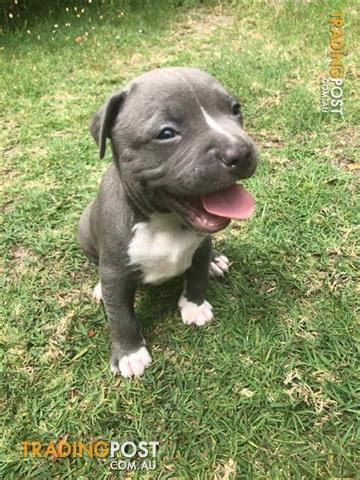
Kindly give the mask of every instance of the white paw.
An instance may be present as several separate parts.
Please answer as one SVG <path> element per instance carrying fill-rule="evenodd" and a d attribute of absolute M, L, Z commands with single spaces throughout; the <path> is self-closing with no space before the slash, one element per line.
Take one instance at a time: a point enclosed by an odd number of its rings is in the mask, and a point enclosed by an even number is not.
<path fill-rule="evenodd" d="M 102 300 L 103 299 L 101 282 L 99 281 L 96 285 L 93 291 L 92 295 L 96 302 L 97 302 L 99 305 Z"/>
<path fill-rule="evenodd" d="M 152 360 L 148 351 L 144 346 L 135 352 L 125 356 L 121 357 L 120 361 L 110 364 L 110 368 L 113 374 L 116 375 L 120 373 L 124 378 L 138 377 L 142 375 L 146 367 L 150 365 Z"/>
<path fill-rule="evenodd" d="M 209 268 L 209 275 L 212 277 L 221 276 L 225 275 L 223 274 L 228 271 L 229 267 L 229 259 L 224 255 L 219 255 L 214 258 L 210 263 Z"/>
<path fill-rule="evenodd" d="M 179 306 L 183 323 L 188 325 L 193 324 L 200 326 L 204 325 L 213 319 L 212 306 L 205 300 L 200 306 L 193 302 L 188 301 L 184 295 L 182 295 L 179 300 L 178 305 Z"/>

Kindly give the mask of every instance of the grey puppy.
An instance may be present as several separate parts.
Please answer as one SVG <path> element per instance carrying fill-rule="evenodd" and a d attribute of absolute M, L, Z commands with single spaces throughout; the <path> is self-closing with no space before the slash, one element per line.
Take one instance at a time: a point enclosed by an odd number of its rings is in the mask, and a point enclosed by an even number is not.
<path fill-rule="evenodd" d="M 228 259 L 212 248 L 211 234 L 226 227 L 232 219 L 247 219 L 254 211 L 254 200 L 242 186 L 236 184 L 237 180 L 250 177 L 256 169 L 257 157 L 255 146 L 243 129 L 239 103 L 209 74 L 193 68 L 161 68 L 142 75 L 134 80 L 124 89 L 115 93 L 95 115 L 91 125 L 91 132 L 99 148 L 101 159 L 105 153 L 107 138 L 111 141 L 113 162 L 104 175 L 97 197 L 85 210 L 80 218 L 79 233 L 80 245 L 89 259 L 99 265 L 100 280 L 94 291 L 95 298 L 103 302 L 110 325 L 112 345 L 110 366 L 113 373 L 127 377 L 140 376 L 151 362 L 134 310 L 134 297 L 138 283 L 157 284 L 184 273 L 184 289 L 178 303 L 184 324 L 204 325 L 213 318 L 212 306 L 205 300 L 209 275 L 222 275 L 228 268 Z"/>

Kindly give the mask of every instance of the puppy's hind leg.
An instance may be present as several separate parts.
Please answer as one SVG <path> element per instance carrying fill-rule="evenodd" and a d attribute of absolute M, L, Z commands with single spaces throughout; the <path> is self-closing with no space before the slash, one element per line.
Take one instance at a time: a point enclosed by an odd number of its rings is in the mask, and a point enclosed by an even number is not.
<path fill-rule="evenodd" d="M 220 252 L 213 248 L 211 252 L 210 258 L 209 269 L 209 276 L 212 277 L 221 277 L 228 271 L 230 264 L 229 259 L 224 255 Z"/>
<path fill-rule="evenodd" d="M 103 301 L 103 297 L 101 281 L 99 281 L 96 285 L 93 290 L 92 296 L 95 300 L 97 304 L 99 304 Z"/>
<path fill-rule="evenodd" d="M 78 237 L 79 243 L 82 249 L 89 260 L 94 263 L 98 265 L 99 259 L 97 251 L 94 245 L 94 242 L 91 234 L 90 227 L 90 216 L 91 210 L 93 203 L 90 203 L 85 209 L 80 217 L 78 233 Z"/>
<path fill-rule="evenodd" d="M 93 204 L 89 204 L 82 214 L 80 218 L 79 225 L 78 237 L 80 245 L 82 249 L 89 261 L 98 265 L 99 263 L 99 258 L 95 249 L 93 245 L 90 228 L 90 216 L 92 205 Z M 99 305 L 103 298 L 102 293 L 102 288 L 100 280 L 94 288 L 92 296 Z"/>

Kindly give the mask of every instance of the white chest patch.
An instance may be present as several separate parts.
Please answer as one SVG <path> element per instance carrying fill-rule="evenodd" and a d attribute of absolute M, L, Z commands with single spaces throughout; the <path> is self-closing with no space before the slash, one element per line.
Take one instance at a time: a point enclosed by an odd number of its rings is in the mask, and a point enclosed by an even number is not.
<path fill-rule="evenodd" d="M 130 260 L 129 264 L 139 268 L 142 273 L 142 279 L 143 283 L 150 283 L 157 284 L 178 275 L 182 274 L 191 265 L 193 256 L 196 250 L 204 239 L 204 236 L 192 231 L 183 228 L 175 216 L 171 214 L 157 214 L 151 216 L 150 221 L 137 223 L 133 228 L 134 234 L 128 248 L 128 253 Z"/>

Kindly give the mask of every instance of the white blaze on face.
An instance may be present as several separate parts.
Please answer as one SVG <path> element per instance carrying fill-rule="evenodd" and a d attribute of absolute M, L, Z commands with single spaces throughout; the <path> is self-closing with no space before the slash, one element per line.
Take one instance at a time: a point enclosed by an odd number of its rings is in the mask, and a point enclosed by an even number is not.
<path fill-rule="evenodd" d="M 203 115 L 208 126 L 219 133 L 224 135 L 228 137 L 229 139 L 234 140 L 235 140 L 233 136 L 228 132 L 211 116 L 210 116 L 202 106 L 200 106 L 201 111 Z"/>

